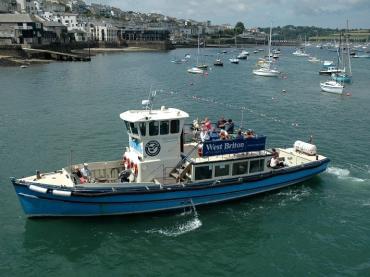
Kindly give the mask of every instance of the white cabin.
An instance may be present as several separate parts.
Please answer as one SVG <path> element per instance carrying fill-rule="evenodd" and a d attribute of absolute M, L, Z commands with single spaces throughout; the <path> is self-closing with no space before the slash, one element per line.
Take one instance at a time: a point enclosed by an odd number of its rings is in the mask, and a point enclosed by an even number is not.
<path fill-rule="evenodd" d="M 135 182 L 150 182 L 157 178 L 162 178 L 170 170 L 174 168 L 181 159 L 181 150 L 182 146 L 181 137 L 185 119 L 189 117 L 187 113 L 181 110 L 162 106 L 160 110 L 131 110 L 120 114 L 120 118 L 124 120 L 129 138 L 129 146 L 124 154 L 125 165 L 133 169 L 135 176 Z"/>

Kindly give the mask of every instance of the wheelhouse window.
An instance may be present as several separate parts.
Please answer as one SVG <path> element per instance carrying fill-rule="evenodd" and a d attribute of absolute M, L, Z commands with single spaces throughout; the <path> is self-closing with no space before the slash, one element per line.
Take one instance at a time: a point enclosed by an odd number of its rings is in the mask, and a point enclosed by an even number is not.
<path fill-rule="evenodd" d="M 149 123 L 149 135 L 152 136 L 157 136 L 159 133 L 159 122 L 157 121 L 153 121 Z"/>
<path fill-rule="evenodd" d="M 135 123 L 130 122 L 130 126 L 132 133 L 138 135 L 138 131 L 137 124 Z"/>
<path fill-rule="evenodd" d="M 171 134 L 174 134 L 179 133 L 180 127 L 180 121 L 178 120 L 172 120 L 171 123 L 170 130 Z"/>
<path fill-rule="evenodd" d="M 215 168 L 215 177 L 218 177 L 225 176 L 229 175 L 230 170 L 230 166 L 229 164 L 226 164 L 222 165 L 216 165 Z"/>
<path fill-rule="evenodd" d="M 234 175 L 238 175 L 247 174 L 248 172 L 248 161 L 243 161 L 241 162 L 237 162 L 233 164 L 232 173 Z"/>
<path fill-rule="evenodd" d="M 131 133 L 131 130 L 129 122 L 125 121 L 124 120 L 125 126 L 126 128 L 128 133 Z"/>
<path fill-rule="evenodd" d="M 146 136 L 146 122 L 140 122 L 139 125 L 140 132 L 141 136 Z"/>
<path fill-rule="evenodd" d="M 256 160 L 250 161 L 250 167 L 249 172 L 252 173 L 260 172 L 264 170 L 264 161 L 266 160 L 262 159 L 258 159 L 260 160 Z"/>
<path fill-rule="evenodd" d="M 211 165 L 206 165 L 208 166 L 199 166 L 195 168 L 195 180 L 199 180 L 210 179 L 212 178 L 212 169 L 213 169 Z"/>
<path fill-rule="evenodd" d="M 169 121 L 161 121 L 160 126 L 160 134 L 163 135 L 167 135 L 169 132 Z"/>

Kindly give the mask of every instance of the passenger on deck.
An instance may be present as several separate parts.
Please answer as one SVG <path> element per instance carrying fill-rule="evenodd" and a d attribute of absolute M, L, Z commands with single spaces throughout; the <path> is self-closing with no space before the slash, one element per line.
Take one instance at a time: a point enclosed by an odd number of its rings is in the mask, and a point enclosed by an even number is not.
<path fill-rule="evenodd" d="M 244 139 L 244 137 L 241 130 L 239 129 L 236 136 L 236 139 Z"/>
<path fill-rule="evenodd" d="M 210 140 L 218 140 L 220 138 L 218 133 L 215 129 L 214 127 L 210 133 L 209 132 Z"/>
<path fill-rule="evenodd" d="M 219 119 L 221 120 L 218 120 L 217 124 L 217 128 L 222 129 L 224 129 L 225 125 L 225 124 L 227 121 L 225 120 L 223 116 Z"/>
<path fill-rule="evenodd" d="M 250 138 L 254 138 L 255 136 L 254 132 L 252 131 L 254 130 L 248 129 L 245 135 L 247 139 Z"/>
<path fill-rule="evenodd" d="M 84 177 L 83 176 L 78 166 L 75 166 L 73 172 L 71 173 L 75 174 L 78 178 Z"/>
<path fill-rule="evenodd" d="M 231 134 L 234 132 L 234 121 L 233 123 L 232 119 L 227 119 L 229 120 L 225 123 L 224 127 L 225 125 L 225 131 L 226 131 Z"/>
<path fill-rule="evenodd" d="M 89 168 L 88 169 L 88 165 L 89 164 L 85 163 L 84 162 L 83 167 L 81 170 L 82 177 L 87 180 L 89 180 L 91 177 L 91 172 Z"/>
<path fill-rule="evenodd" d="M 205 125 L 203 126 L 209 131 L 212 129 L 212 125 L 210 120 L 209 120 L 207 116 L 204 121 L 201 123 Z"/>
<path fill-rule="evenodd" d="M 229 139 L 229 135 L 227 131 L 223 130 L 221 130 L 220 133 L 220 139 L 223 140 L 228 140 Z"/>
<path fill-rule="evenodd" d="M 200 138 L 202 142 L 204 142 L 210 140 L 209 131 L 208 132 L 207 128 L 204 127 L 201 132 L 200 134 Z"/>
<path fill-rule="evenodd" d="M 284 165 L 283 161 L 279 158 L 279 154 L 276 150 L 276 149 L 273 148 L 272 151 L 272 157 L 270 161 L 270 167 L 272 168 L 276 168 L 274 169 L 284 167 Z"/>

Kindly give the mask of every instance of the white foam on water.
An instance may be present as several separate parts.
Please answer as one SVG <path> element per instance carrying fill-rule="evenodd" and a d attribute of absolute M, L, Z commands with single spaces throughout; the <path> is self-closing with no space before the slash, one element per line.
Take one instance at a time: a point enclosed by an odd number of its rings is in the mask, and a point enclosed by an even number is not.
<path fill-rule="evenodd" d="M 335 167 L 328 167 L 326 171 L 328 173 L 334 175 L 338 177 L 345 177 L 349 176 L 350 172 L 348 169 L 343 169 Z"/>
<path fill-rule="evenodd" d="M 156 229 L 145 231 L 148 233 L 157 233 L 165 236 L 172 237 L 176 237 L 195 230 L 201 227 L 202 223 L 200 219 L 196 216 L 195 217 L 187 222 L 182 224 L 178 224 L 171 228 L 166 228 Z"/>
<path fill-rule="evenodd" d="M 338 179 L 351 181 L 354 182 L 363 182 L 366 180 L 361 178 L 350 176 L 350 170 L 346 169 L 339 168 L 335 167 L 330 167 L 325 171 L 328 173 L 338 177 Z"/>

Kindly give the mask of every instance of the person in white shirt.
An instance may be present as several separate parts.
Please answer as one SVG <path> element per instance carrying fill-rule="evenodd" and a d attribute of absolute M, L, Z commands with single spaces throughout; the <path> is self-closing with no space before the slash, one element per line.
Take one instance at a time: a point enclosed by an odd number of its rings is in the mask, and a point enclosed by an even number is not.
<path fill-rule="evenodd" d="M 203 128 L 200 134 L 200 138 L 202 142 L 204 142 L 210 140 L 210 138 L 209 133 L 207 129 Z"/>
<path fill-rule="evenodd" d="M 85 163 L 84 162 L 83 167 L 80 171 L 83 177 L 84 178 L 88 180 L 89 180 L 91 176 L 91 172 L 89 168 L 88 169 L 88 165 L 89 164 Z"/>

